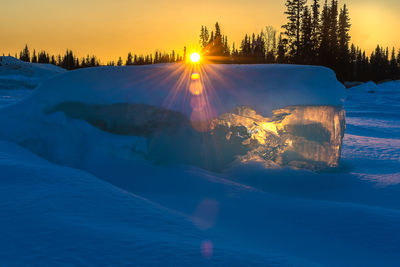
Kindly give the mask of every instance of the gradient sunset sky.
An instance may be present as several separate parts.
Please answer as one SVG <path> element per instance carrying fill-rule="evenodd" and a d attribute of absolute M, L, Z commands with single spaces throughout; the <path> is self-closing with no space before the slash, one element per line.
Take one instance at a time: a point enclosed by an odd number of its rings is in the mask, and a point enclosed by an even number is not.
<path fill-rule="evenodd" d="M 237 45 L 246 33 L 259 32 L 267 25 L 273 25 L 279 32 L 284 21 L 285 0 L 206 0 L 198 1 L 168 0 L 62 0 L 0 0 L 0 53 L 14 53 L 21 50 L 26 43 L 32 48 L 43 49 L 53 54 L 63 53 L 67 48 L 71 49 L 81 57 L 87 54 L 96 54 L 103 62 L 115 60 L 121 55 L 124 60 L 129 51 L 139 54 L 153 52 L 157 49 L 168 52 L 174 49 L 180 53 L 184 46 L 197 45 L 199 32 L 201 25 L 206 25 L 211 29 L 216 21 L 220 22 L 223 33 L 228 35 L 230 44 L 234 40 Z M 400 0 L 338 0 L 341 7 L 345 2 L 349 7 L 352 26 L 352 41 L 369 52 L 379 43 L 384 46 L 400 48 Z"/>

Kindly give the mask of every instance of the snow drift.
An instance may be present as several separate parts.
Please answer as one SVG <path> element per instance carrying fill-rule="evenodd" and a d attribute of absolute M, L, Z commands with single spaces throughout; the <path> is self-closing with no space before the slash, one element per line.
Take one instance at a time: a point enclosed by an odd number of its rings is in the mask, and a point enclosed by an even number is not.
<path fill-rule="evenodd" d="M 5 89 L 7 90 L 12 89 L 33 89 L 37 87 L 40 82 L 46 79 L 53 77 L 58 74 L 66 72 L 66 70 L 56 66 L 49 64 L 42 64 L 38 63 L 34 64 L 21 61 L 13 57 L 7 56 L 0 56 L 0 90 Z"/>

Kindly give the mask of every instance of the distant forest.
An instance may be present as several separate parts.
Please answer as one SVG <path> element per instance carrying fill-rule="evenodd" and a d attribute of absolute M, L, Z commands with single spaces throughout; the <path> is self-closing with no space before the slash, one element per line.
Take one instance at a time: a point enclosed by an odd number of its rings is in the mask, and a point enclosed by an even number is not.
<path fill-rule="evenodd" d="M 289 64 L 320 65 L 332 68 L 336 73 L 339 80 L 344 81 L 379 81 L 391 79 L 400 79 L 400 49 L 396 52 L 395 48 L 390 49 L 377 45 L 376 49 L 368 57 L 364 50 L 350 43 L 351 38 L 349 34 L 351 26 L 349 12 L 346 4 L 339 8 L 338 0 L 325 0 L 324 5 L 320 7 L 320 0 L 313 0 L 311 5 L 307 5 L 307 0 L 285 0 L 287 22 L 279 32 L 271 26 L 267 26 L 264 30 L 258 33 L 246 34 L 240 44 L 228 44 L 228 36 L 223 34 L 218 21 L 211 32 L 206 26 L 201 26 L 199 42 L 204 56 L 209 62 L 225 64 Z M 95 55 L 79 59 L 71 50 L 67 50 L 65 55 L 51 56 L 43 50 L 38 53 L 34 50 L 32 56 L 27 45 L 19 54 L 19 59 L 27 62 L 38 63 L 50 63 L 70 70 L 79 68 L 92 67 L 102 65 Z M 154 54 L 140 55 L 129 53 L 124 61 L 121 56 L 117 61 L 108 62 L 106 66 L 139 65 L 180 62 L 186 60 L 186 46 L 182 56 L 174 52 L 168 53 L 162 53 L 157 50 Z"/>

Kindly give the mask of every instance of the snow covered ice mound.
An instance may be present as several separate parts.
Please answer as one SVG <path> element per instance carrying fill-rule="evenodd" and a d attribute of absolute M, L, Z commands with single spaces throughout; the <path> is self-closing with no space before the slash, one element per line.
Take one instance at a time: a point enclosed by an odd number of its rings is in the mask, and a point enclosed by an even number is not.
<path fill-rule="evenodd" d="M 74 166 L 78 163 L 77 157 L 84 157 L 81 144 L 88 148 L 88 138 L 95 140 L 88 127 L 94 127 L 112 134 L 114 139 L 124 139 L 124 145 L 111 149 L 113 155 L 122 152 L 124 158 L 142 157 L 158 163 L 190 164 L 213 170 L 220 170 L 236 160 L 244 162 L 261 161 L 268 167 L 287 165 L 300 168 L 321 169 L 338 166 L 345 125 L 343 102 L 346 89 L 337 81 L 333 71 L 322 67 L 275 65 L 254 66 L 238 65 L 203 65 L 199 67 L 183 64 L 168 64 L 155 66 L 94 68 L 70 72 L 44 82 L 30 98 L 9 109 L 7 118 L 0 116 L 0 120 L 13 118 L 17 120 L 36 121 L 45 125 L 41 130 L 27 124 L 0 132 L 6 139 L 10 139 L 51 160 Z M 68 146 L 62 138 L 53 136 L 70 131 L 74 137 Z M 25 112 L 22 116 L 18 105 L 24 105 Z M 61 153 L 65 146 L 74 153 Z M 81 125 L 84 120 L 87 126 Z"/>

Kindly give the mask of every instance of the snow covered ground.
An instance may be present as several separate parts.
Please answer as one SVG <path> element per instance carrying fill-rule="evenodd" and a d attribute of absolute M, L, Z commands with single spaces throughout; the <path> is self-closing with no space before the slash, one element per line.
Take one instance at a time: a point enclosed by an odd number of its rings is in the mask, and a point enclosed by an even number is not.
<path fill-rule="evenodd" d="M 353 162 L 351 172 L 362 179 L 370 180 L 380 186 L 400 184 L 400 81 L 383 83 L 377 86 L 373 82 L 349 89 L 348 97 L 346 102 L 347 120 L 347 132 L 344 143 L 345 145 L 343 153 L 343 163 Z"/>
<path fill-rule="evenodd" d="M 35 88 L 43 81 L 50 78 L 62 73 L 66 72 L 66 70 L 56 66 L 49 64 L 33 64 L 21 61 L 13 57 L 7 56 L 0 56 L 0 90 L 3 91 L 1 95 L 3 96 L 0 100 L 0 105 L 4 104 L 4 95 L 8 94 L 2 90 L 31 90 Z M 19 94 L 12 93 L 11 91 L 10 96 L 11 98 Z"/>
<path fill-rule="evenodd" d="M 13 103 L 25 97 L 29 96 L 33 89 L 37 87 L 41 82 L 54 76 L 65 72 L 64 69 L 48 64 L 33 64 L 20 61 L 12 57 L 0 56 L 0 107 L 9 104 Z"/>
<path fill-rule="evenodd" d="M 11 104 L 24 98 L 27 97 L 31 94 L 32 90 L 27 90 L 22 89 L 18 90 L 0 90 L 0 107 L 6 105 Z"/>
<path fill-rule="evenodd" d="M 30 118 L 25 110 L 33 110 L 29 101 L 8 107 L 6 111 L 13 115 L 8 125 L 1 125 L 0 136 L 8 137 L 0 141 L 0 265 L 49 265 L 117 266 L 121 265 L 150 266 L 162 265 L 175 266 L 211 265 L 222 266 L 267 266 L 271 265 L 290 266 L 398 266 L 400 257 L 400 83 L 390 83 L 377 86 L 370 84 L 348 89 L 345 105 L 347 113 L 347 130 L 344 142 L 341 167 L 334 171 L 319 173 L 285 168 L 269 170 L 255 163 L 235 165 L 218 174 L 187 166 L 157 166 L 139 158 L 134 161 L 126 159 L 129 155 L 129 144 L 136 143 L 139 151 L 143 142 L 141 138 L 119 137 L 101 131 L 85 123 L 67 118 L 58 113 L 40 120 L 42 129 L 35 130 L 34 122 L 22 118 Z M 54 161 L 48 161 L 17 145 L 9 140 L 21 140 L 22 136 L 35 136 L 22 145 Z M 59 145 L 58 150 L 50 151 L 38 142 L 40 134 L 51 143 Z M 7 103 L 21 99 L 26 91 L 18 95 L 8 97 Z M 118 160 L 105 156 L 111 153 L 118 154 Z M 0 119 L 4 122 L 9 118 L 4 114 Z M 19 122 L 20 131 L 12 131 Z M 47 103 L 55 100 L 54 93 Z"/>

